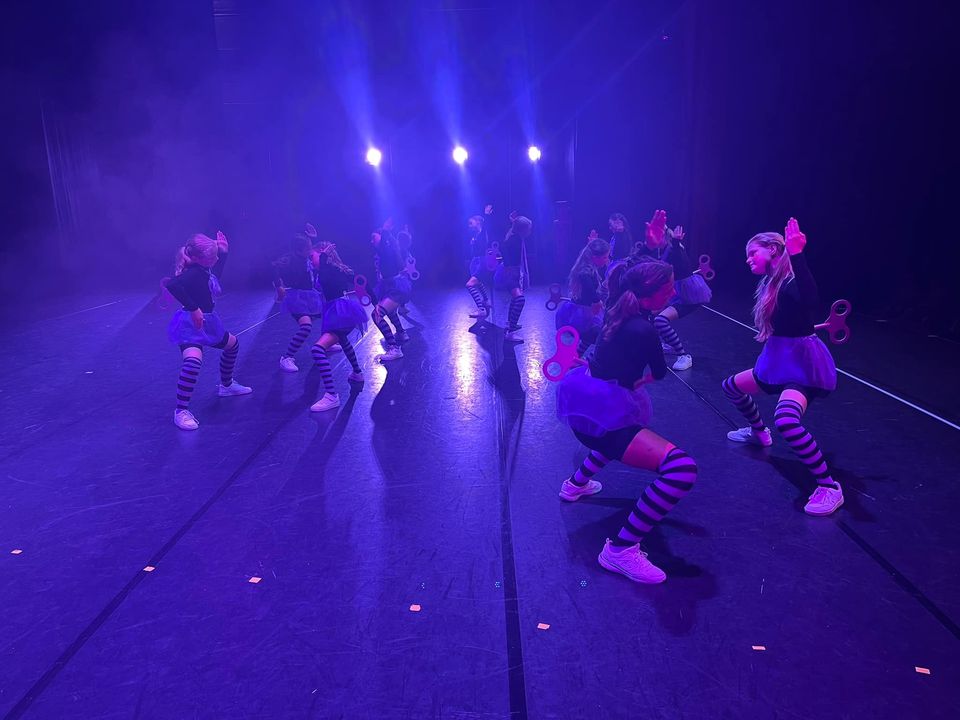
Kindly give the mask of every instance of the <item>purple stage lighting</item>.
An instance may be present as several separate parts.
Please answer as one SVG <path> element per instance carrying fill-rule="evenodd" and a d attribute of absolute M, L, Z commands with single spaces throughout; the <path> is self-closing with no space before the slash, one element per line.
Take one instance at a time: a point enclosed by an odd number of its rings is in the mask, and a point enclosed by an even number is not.
<path fill-rule="evenodd" d="M 531 145 L 528 149 L 528 156 L 531 162 L 536 162 L 540 160 L 542 156 L 541 150 L 535 145 Z"/>
<path fill-rule="evenodd" d="M 453 159 L 457 164 L 462 165 L 465 163 L 468 158 L 468 154 L 466 149 L 461 146 L 458 146 L 453 149 L 452 155 Z"/>
<path fill-rule="evenodd" d="M 378 149 L 374 147 L 370 147 L 367 151 L 366 156 L 366 162 L 372 166 L 377 167 L 380 165 L 382 158 L 382 152 Z"/>

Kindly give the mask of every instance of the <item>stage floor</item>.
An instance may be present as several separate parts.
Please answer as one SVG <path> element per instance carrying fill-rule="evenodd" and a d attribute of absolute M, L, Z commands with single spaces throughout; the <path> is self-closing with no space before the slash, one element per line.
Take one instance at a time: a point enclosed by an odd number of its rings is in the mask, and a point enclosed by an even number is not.
<path fill-rule="evenodd" d="M 369 379 L 351 395 L 342 354 L 333 357 L 342 406 L 334 412 L 310 413 L 320 380 L 303 348 L 300 374 L 281 373 L 277 361 L 295 327 L 266 294 L 226 294 L 217 306 L 242 343 L 237 379 L 255 389 L 250 397 L 216 398 L 217 352 L 209 353 L 192 406 L 202 428 L 186 434 L 171 423 L 179 355 L 164 338 L 167 318 L 147 296 L 91 297 L 43 310 L 41 318 L 3 330 L 0 390 L 4 425 L 0 448 L 0 715 L 21 718 L 960 718 L 960 431 L 960 348 L 935 339 L 902 337 L 890 328 L 859 320 L 851 344 L 836 349 L 837 365 L 871 385 L 844 375 L 837 393 L 814 404 L 804 423 L 816 435 L 845 491 L 846 505 L 833 517 L 816 519 L 801 512 L 811 488 L 803 468 L 779 439 L 771 450 L 731 445 L 724 436 L 739 420 L 719 389 L 723 377 L 751 366 L 759 347 L 744 327 L 705 309 L 675 325 L 695 357 L 693 369 L 653 385 L 654 429 L 692 454 L 700 466 L 699 483 L 647 542 L 650 555 L 670 576 L 662 586 L 638 586 L 599 567 L 595 558 L 652 475 L 614 465 L 602 471 L 603 493 L 566 505 L 556 491 L 586 452 L 555 418 L 553 390 L 539 369 L 553 349 L 554 323 L 543 288 L 532 291 L 523 317 L 525 345 L 504 345 L 502 298 L 493 324 L 471 326 L 466 292 L 422 290 L 411 305 L 413 325 L 405 359 L 380 367 L 375 327 L 357 345 Z M 746 321 L 745 306 L 717 305 L 717 311 Z"/>

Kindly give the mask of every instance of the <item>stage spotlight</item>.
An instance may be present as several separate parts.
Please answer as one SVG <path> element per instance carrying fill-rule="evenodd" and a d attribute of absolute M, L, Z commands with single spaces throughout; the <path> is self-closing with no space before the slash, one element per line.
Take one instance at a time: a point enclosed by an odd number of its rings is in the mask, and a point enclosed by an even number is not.
<path fill-rule="evenodd" d="M 541 150 L 536 146 L 531 145 L 528 149 L 528 156 L 531 162 L 536 162 L 540 160 L 542 156 Z"/>
<path fill-rule="evenodd" d="M 378 149 L 374 147 L 370 147 L 367 151 L 366 156 L 366 162 L 371 165 L 377 168 L 380 164 L 382 159 L 382 152 Z"/>
<path fill-rule="evenodd" d="M 453 149 L 452 155 L 453 159 L 457 164 L 462 165 L 465 163 L 468 158 L 468 154 L 466 149 L 461 146 L 458 146 Z"/>

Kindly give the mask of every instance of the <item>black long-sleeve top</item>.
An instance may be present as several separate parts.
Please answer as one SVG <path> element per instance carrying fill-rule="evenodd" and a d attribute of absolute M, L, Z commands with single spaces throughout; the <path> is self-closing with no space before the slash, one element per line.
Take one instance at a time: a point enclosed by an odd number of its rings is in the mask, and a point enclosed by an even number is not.
<path fill-rule="evenodd" d="M 813 317 L 819 301 L 818 287 L 806 261 L 806 257 L 802 252 L 790 257 L 795 277 L 783 283 L 778 292 L 776 305 L 771 320 L 773 335 L 785 337 L 804 337 L 815 333 Z"/>
<path fill-rule="evenodd" d="M 329 302 L 340 297 L 346 292 L 353 289 L 353 274 L 345 272 L 331 263 L 325 255 L 321 254 L 319 267 L 317 271 L 317 280 L 325 300 Z"/>
<path fill-rule="evenodd" d="M 515 234 L 511 231 L 508 231 L 504 239 L 499 246 L 499 250 L 503 258 L 504 267 L 517 267 L 521 265 L 522 261 L 522 256 L 521 249 L 524 241 L 519 235 Z"/>
<path fill-rule="evenodd" d="M 301 290 L 314 290 L 314 275 L 311 269 L 312 265 L 310 259 L 289 252 L 274 263 L 274 274 L 277 281 L 281 282 L 284 287 Z"/>
<path fill-rule="evenodd" d="M 685 247 L 678 241 L 668 241 L 665 245 L 659 248 L 651 248 L 644 243 L 637 252 L 637 256 L 643 256 L 669 263 L 674 269 L 674 280 L 681 280 L 690 276 L 693 272 L 694 268 Z"/>
<path fill-rule="evenodd" d="M 220 277 L 226 262 L 226 254 L 220 254 L 217 262 L 211 270 L 198 264 L 188 264 L 179 275 L 169 279 L 166 284 L 166 288 L 181 304 L 186 311 L 193 311 L 199 309 L 206 314 L 214 311 L 214 301 L 210 288 L 210 274 Z"/>
<path fill-rule="evenodd" d="M 617 381 L 623 387 L 633 389 L 636 382 L 644 376 L 647 366 L 656 380 L 662 379 L 666 374 L 666 366 L 658 333 L 645 314 L 633 317 L 622 324 L 612 338 L 608 340 L 601 338 L 596 347 L 590 366 L 592 377 Z"/>
<path fill-rule="evenodd" d="M 579 297 L 573 298 L 573 302 L 579 305 L 584 305 L 588 306 L 601 301 L 599 292 L 600 280 L 597 272 L 580 272 L 578 276 L 580 287 Z"/>
<path fill-rule="evenodd" d="M 387 278 L 395 277 L 406 266 L 400 249 L 399 244 L 395 238 L 383 235 L 379 246 L 376 251 L 376 255 L 378 262 L 378 269 L 382 277 Z"/>

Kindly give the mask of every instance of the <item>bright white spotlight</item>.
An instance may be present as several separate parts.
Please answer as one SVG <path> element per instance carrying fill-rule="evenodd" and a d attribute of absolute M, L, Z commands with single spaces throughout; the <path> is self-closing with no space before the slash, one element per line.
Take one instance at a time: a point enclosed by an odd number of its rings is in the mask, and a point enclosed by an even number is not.
<path fill-rule="evenodd" d="M 382 152 L 378 149 L 374 147 L 370 147 L 367 151 L 366 156 L 366 162 L 372 166 L 377 167 L 379 166 L 382 160 Z"/>
<path fill-rule="evenodd" d="M 457 164 L 462 165 L 465 163 L 468 158 L 468 153 L 466 149 L 461 146 L 458 146 L 453 149 L 452 155 L 453 159 Z"/>
<path fill-rule="evenodd" d="M 531 162 L 536 162 L 540 160 L 542 156 L 541 150 L 536 146 L 531 145 L 528 149 L 528 156 Z"/>

